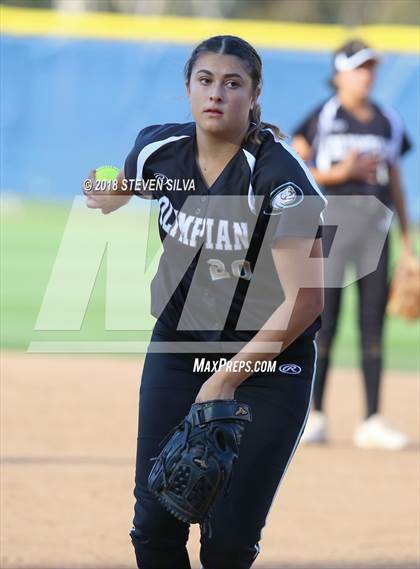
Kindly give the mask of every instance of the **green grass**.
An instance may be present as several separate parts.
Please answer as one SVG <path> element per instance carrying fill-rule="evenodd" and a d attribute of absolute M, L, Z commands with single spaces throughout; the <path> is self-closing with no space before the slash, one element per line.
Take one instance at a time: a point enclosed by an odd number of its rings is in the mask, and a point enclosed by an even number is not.
<path fill-rule="evenodd" d="M 104 312 L 106 263 L 102 263 L 81 329 L 73 331 L 36 331 L 34 327 L 70 210 L 70 205 L 34 203 L 24 203 L 19 207 L 6 210 L 2 216 L 1 252 L 2 256 L 1 287 L 1 342 L 4 349 L 26 350 L 31 341 L 52 340 L 148 340 L 150 333 L 138 331 L 113 331 L 105 330 Z M 419 370 L 419 356 L 420 322 L 410 323 L 390 317 L 387 321 L 385 340 L 385 359 L 387 368 L 403 370 Z M 334 349 L 334 363 L 344 366 L 355 366 L 358 362 L 357 301 L 355 284 L 345 288 L 339 328 Z M 148 245 L 150 255 L 158 248 L 158 233 L 154 230 Z M 392 266 L 397 258 L 398 236 L 395 230 L 392 235 Z M 417 231 L 415 236 L 418 245 L 419 235 Z M 139 227 L 144 222 L 140 218 Z"/>

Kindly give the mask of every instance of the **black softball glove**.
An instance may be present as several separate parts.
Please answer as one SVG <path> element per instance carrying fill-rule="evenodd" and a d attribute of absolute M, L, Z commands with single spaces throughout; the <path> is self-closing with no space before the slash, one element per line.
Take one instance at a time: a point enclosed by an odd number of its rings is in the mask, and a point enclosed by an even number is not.
<path fill-rule="evenodd" d="M 158 457 L 150 459 L 155 462 L 148 477 L 148 487 L 156 496 L 161 504 L 178 519 L 188 523 L 199 523 L 205 533 L 212 530 L 209 523 L 211 507 L 222 488 L 227 492 L 234 464 L 238 456 L 240 442 L 246 422 L 252 421 L 249 405 L 232 400 L 223 400 L 219 399 L 193 404 L 188 414 L 163 440 L 159 446 L 165 445 Z"/>

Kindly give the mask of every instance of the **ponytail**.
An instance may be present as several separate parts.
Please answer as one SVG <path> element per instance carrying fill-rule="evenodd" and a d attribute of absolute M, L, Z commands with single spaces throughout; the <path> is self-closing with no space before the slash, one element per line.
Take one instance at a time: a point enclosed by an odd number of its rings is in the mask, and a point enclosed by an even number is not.
<path fill-rule="evenodd" d="M 286 137 L 280 130 L 276 125 L 269 123 L 261 121 L 261 106 L 256 102 L 252 110 L 250 110 L 250 125 L 248 130 L 245 136 L 244 142 L 252 142 L 260 144 L 262 140 L 261 138 L 262 130 L 267 129 L 272 130 L 276 137 L 281 140 L 285 139 Z"/>

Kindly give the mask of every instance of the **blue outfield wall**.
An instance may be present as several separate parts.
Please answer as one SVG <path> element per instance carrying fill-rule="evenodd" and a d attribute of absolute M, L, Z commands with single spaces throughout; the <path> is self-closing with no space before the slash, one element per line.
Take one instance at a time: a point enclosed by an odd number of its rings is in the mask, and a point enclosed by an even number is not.
<path fill-rule="evenodd" d="M 81 180 L 91 168 L 106 164 L 121 166 L 139 130 L 149 124 L 192 120 L 184 90 L 183 67 L 192 47 L 187 45 L 141 42 L 129 42 L 51 37 L 23 37 L 4 35 L 1 40 L 1 190 L 16 192 L 29 198 L 70 199 L 80 191 Z M 263 119 L 278 124 L 287 135 L 293 128 L 310 109 L 331 93 L 327 83 L 330 70 L 330 53 L 260 49 L 264 65 L 264 85 L 262 99 Z M 404 184 L 407 192 L 410 218 L 413 222 L 420 223 L 419 172 L 419 110 L 420 94 L 419 57 L 414 54 L 386 54 L 379 70 L 374 92 L 374 99 L 394 106 L 402 117 L 414 147 L 403 161 Z"/>

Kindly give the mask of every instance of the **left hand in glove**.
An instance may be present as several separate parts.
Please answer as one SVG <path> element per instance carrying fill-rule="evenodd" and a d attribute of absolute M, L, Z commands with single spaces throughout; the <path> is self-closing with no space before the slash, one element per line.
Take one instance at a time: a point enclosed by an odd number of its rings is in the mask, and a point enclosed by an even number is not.
<path fill-rule="evenodd" d="M 155 459 L 148 480 L 148 488 L 157 498 L 161 504 L 177 518 L 187 523 L 199 523 L 205 533 L 208 529 L 211 537 L 210 510 L 218 494 L 223 488 L 227 491 L 234 464 L 238 456 L 241 439 L 246 423 L 251 421 L 251 413 L 249 405 L 232 400 L 217 400 L 194 403 L 186 417 L 165 438 L 160 445 L 164 447 Z"/>

